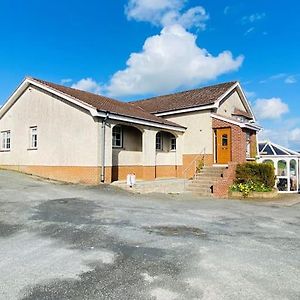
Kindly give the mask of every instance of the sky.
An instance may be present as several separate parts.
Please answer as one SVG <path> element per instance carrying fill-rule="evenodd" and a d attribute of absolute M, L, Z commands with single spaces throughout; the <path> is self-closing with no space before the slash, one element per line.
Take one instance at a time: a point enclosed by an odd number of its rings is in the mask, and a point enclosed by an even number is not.
<path fill-rule="evenodd" d="M 200 87 L 227 81 L 239 80 L 255 112 L 258 122 L 265 128 L 260 135 L 261 140 L 270 140 L 300 152 L 300 1 L 294 0 L 276 1 L 266 0 L 238 1 L 232 0 L 204 1 L 188 0 L 125 0 L 103 1 L 96 0 L 78 1 L 61 1 L 16 0 L 0 2 L 0 105 L 4 103 L 26 75 L 105 95 L 125 101 Z"/>

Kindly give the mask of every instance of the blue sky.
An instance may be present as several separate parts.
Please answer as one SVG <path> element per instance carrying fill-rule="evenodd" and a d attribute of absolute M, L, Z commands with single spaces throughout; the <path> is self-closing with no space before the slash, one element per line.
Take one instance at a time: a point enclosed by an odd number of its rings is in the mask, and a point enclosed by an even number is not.
<path fill-rule="evenodd" d="M 300 23 L 299 19 L 300 3 L 294 0 L 278 1 L 261 0 L 243 1 L 148 0 L 108 1 L 42 1 L 32 0 L 26 1 L 0 1 L 0 32 L 1 36 L 0 59 L 0 104 L 4 102 L 21 81 L 27 75 L 112 96 L 122 100 L 134 99 L 231 80 L 239 80 L 246 92 L 256 112 L 258 119 L 265 129 L 261 136 L 262 139 L 269 138 L 278 143 L 300 150 Z"/>

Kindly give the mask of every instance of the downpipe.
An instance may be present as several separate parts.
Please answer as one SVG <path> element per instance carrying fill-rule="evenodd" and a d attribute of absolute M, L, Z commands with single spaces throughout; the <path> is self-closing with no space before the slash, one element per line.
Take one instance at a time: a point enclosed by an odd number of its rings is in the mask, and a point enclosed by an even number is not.
<path fill-rule="evenodd" d="M 106 127 L 106 122 L 109 118 L 109 112 L 106 112 L 106 116 L 105 117 L 102 121 L 102 125 L 101 127 L 102 135 L 101 133 L 102 139 L 101 143 L 102 145 L 102 150 L 101 148 L 102 153 L 101 168 L 101 179 L 100 177 L 101 183 L 104 183 L 105 181 L 105 147 Z"/>

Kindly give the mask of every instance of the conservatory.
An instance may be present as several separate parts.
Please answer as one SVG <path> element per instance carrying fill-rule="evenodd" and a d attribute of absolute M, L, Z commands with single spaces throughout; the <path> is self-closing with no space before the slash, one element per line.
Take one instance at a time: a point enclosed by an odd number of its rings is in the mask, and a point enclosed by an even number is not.
<path fill-rule="evenodd" d="M 279 192 L 286 193 L 294 193 L 298 192 L 299 188 L 300 180 L 300 165 L 299 167 L 300 159 L 300 153 L 297 152 L 278 145 L 271 142 L 259 142 L 259 149 L 260 157 L 259 161 L 263 163 L 269 163 L 273 165 L 275 169 L 275 174 L 277 177 L 276 184 Z"/>

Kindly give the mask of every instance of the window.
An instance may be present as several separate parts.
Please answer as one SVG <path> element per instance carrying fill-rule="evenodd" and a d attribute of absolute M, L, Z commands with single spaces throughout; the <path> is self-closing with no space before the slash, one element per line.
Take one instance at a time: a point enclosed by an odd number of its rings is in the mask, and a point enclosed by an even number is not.
<path fill-rule="evenodd" d="M 222 146 L 224 147 L 228 146 L 228 135 L 227 134 L 223 134 L 222 137 Z"/>
<path fill-rule="evenodd" d="M 30 127 L 30 147 L 28 148 L 33 149 L 37 149 L 38 145 L 38 141 L 37 128 L 35 125 L 34 127 Z"/>
<path fill-rule="evenodd" d="M 249 158 L 251 157 L 251 136 L 249 132 L 247 132 L 246 135 L 246 157 Z"/>
<path fill-rule="evenodd" d="M 122 127 L 120 126 L 114 126 L 112 132 L 112 146 L 117 148 L 121 148 L 123 145 L 123 138 Z"/>
<path fill-rule="evenodd" d="M 173 136 L 172 135 L 170 141 L 171 147 L 171 151 L 175 151 L 176 149 L 176 138 Z"/>
<path fill-rule="evenodd" d="M 1 132 L 1 150 L 7 151 L 10 150 L 11 146 L 11 144 L 10 131 L 5 131 Z"/>
<path fill-rule="evenodd" d="M 279 162 L 278 160 L 278 165 L 277 176 L 287 176 L 287 164 L 285 160 L 280 160 Z"/>
<path fill-rule="evenodd" d="M 162 133 L 160 132 L 159 131 L 156 135 L 156 150 L 162 150 Z"/>

